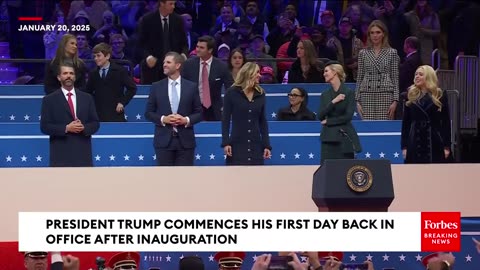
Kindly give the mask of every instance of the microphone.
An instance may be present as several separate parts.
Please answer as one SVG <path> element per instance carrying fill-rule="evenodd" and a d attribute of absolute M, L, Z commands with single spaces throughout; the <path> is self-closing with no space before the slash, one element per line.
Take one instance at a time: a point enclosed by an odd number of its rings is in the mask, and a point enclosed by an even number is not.
<path fill-rule="evenodd" d="M 105 258 L 101 257 L 97 257 L 96 260 L 97 270 L 104 270 L 105 268 L 105 260 L 106 262 Z"/>
<path fill-rule="evenodd" d="M 351 144 L 354 151 L 354 157 L 356 154 L 357 150 L 355 146 L 355 145 L 352 140 L 348 134 L 345 130 L 341 128 L 340 130 L 339 128 L 339 131 L 342 135 L 348 139 Z"/>

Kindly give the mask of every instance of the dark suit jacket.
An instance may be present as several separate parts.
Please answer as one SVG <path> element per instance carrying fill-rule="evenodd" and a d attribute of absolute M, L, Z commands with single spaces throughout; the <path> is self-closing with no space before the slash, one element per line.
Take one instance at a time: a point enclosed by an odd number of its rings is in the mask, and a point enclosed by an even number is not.
<path fill-rule="evenodd" d="M 163 49 L 163 29 L 162 22 L 159 10 L 147 14 L 141 19 L 138 31 L 139 31 L 139 44 L 144 52 L 143 59 L 150 55 L 151 55 L 157 58 L 157 65 L 162 65 L 164 56 L 167 52 Z M 169 27 L 170 49 L 175 52 L 188 54 L 188 45 L 183 23 L 183 19 L 176 13 L 169 14 Z"/>
<path fill-rule="evenodd" d="M 210 69 L 209 76 L 210 94 L 212 103 L 212 107 L 214 111 L 215 117 L 215 121 L 220 121 L 222 116 L 221 111 L 222 106 L 223 108 L 222 90 L 222 86 L 227 90 L 233 83 L 233 79 L 231 74 L 226 63 L 222 61 L 217 58 L 213 57 L 212 63 Z M 200 57 L 195 57 L 187 60 L 184 64 L 182 70 L 182 77 L 190 81 L 194 82 L 198 85 L 199 81 L 200 67 Z"/>
<path fill-rule="evenodd" d="M 104 79 L 100 78 L 99 68 L 92 70 L 89 74 L 89 79 L 87 83 L 86 92 L 87 92 L 93 95 L 95 102 L 96 108 L 100 121 L 105 122 L 122 122 L 126 121 L 123 113 L 117 113 L 116 108 L 118 103 L 123 104 L 125 108 L 136 93 L 137 88 L 135 83 L 125 68 L 115 63 L 111 62 L 106 78 Z"/>
<path fill-rule="evenodd" d="M 188 51 L 189 53 L 195 49 L 198 41 L 199 35 L 198 33 L 192 31 L 191 33 L 190 31 L 190 48 L 189 46 Z M 187 45 L 188 43 L 188 38 L 187 40 Z M 188 54 L 187 55 L 188 57 Z"/>
<path fill-rule="evenodd" d="M 310 0 L 300 0 L 298 4 L 298 9 L 297 13 L 302 15 L 300 16 L 296 16 L 302 26 L 307 26 L 309 27 L 317 23 L 313 23 L 314 18 L 313 18 L 315 10 L 315 5 L 314 1 Z M 337 1 L 327 0 L 326 5 L 326 10 L 331 10 L 334 14 L 337 21 L 341 18 L 342 12 L 342 5 L 343 5 L 342 1 Z"/>
<path fill-rule="evenodd" d="M 343 84 L 342 84 L 337 92 L 334 91 L 332 87 L 323 93 L 321 97 L 320 110 L 318 114 L 318 119 L 322 121 L 326 119 L 327 121 L 325 126 L 323 124 L 320 139 L 324 142 L 343 142 L 342 149 L 346 152 L 352 152 L 352 150 L 358 153 L 362 151 L 358 135 L 351 122 L 355 107 L 355 96 L 353 91 L 349 89 Z M 331 101 L 340 94 L 345 94 L 345 99 L 339 103 L 333 104 Z M 340 130 L 344 130 L 352 142 L 344 138 Z"/>
<path fill-rule="evenodd" d="M 145 117 L 147 119 L 155 124 L 154 143 L 154 148 L 164 148 L 168 147 L 172 137 L 173 129 L 172 125 L 164 125 L 161 121 L 161 117 L 170 115 L 172 112 L 168 92 L 168 78 L 153 83 L 151 87 L 149 96 L 146 107 Z M 183 126 L 177 126 L 178 134 L 181 143 L 184 148 L 192 148 L 196 147 L 195 135 L 193 126 L 202 120 L 202 109 L 197 85 L 195 83 L 182 78 L 181 81 L 180 100 L 177 114 L 190 118 L 190 122 L 187 127 Z"/>
<path fill-rule="evenodd" d="M 60 89 L 44 97 L 42 102 L 40 128 L 43 133 L 50 136 L 50 166 L 55 167 L 86 167 L 93 166 L 92 155 L 91 137 L 99 128 L 99 120 L 95 109 L 95 105 L 91 95 L 81 91 L 75 90 L 76 98 L 76 113 L 77 117 L 83 124 L 85 128 L 82 132 L 77 134 L 71 133 L 65 133 L 66 125 L 74 120 L 71 114 L 67 100 Z"/>
<path fill-rule="evenodd" d="M 407 92 L 408 88 L 409 87 L 413 84 L 414 79 L 416 70 L 422 63 L 421 58 L 419 52 L 417 52 L 407 57 L 404 62 L 400 64 L 399 71 L 399 84 L 400 94 L 404 92 Z"/>
<path fill-rule="evenodd" d="M 59 63 L 58 61 L 52 61 L 47 63 L 45 71 L 44 82 L 44 90 L 47 95 L 54 92 L 59 89 L 61 85 L 57 78 Z M 76 69 L 75 67 L 75 74 L 76 78 L 74 86 L 76 90 L 85 91 L 86 81 L 87 68 L 83 60 Z"/>

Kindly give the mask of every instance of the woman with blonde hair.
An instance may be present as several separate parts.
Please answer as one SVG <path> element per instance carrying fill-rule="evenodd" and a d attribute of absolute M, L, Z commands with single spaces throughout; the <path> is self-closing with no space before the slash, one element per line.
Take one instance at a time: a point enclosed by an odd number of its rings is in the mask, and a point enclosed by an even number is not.
<path fill-rule="evenodd" d="M 390 47 L 388 37 L 388 30 L 384 23 L 379 20 L 375 20 L 368 26 L 367 48 L 361 50 L 358 57 L 358 72 L 356 84 L 355 98 L 357 102 L 357 109 L 363 119 L 368 120 L 393 120 L 399 98 L 399 57 L 397 51 Z"/>
<path fill-rule="evenodd" d="M 321 164 L 327 159 L 353 159 L 356 153 L 362 152 L 360 141 L 357 133 L 351 122 L 355 108 L 355 99 L 354 92 L 347 87 L 344 83 L 345 82 L 346 74 L 341 64 L 335 61 L 327 62 L 324 72 L 325 81 L 330 84 L 329 89 L 322 93 L 321 97 L 320 108 L 318 115 L 319 120 L 321 120 L 322 128 L 320 137 L 321 141 Z"/>
<path fill-rule="evenodd" d="M 57 77 L 60 65 L 65 63 L 73 65 L 75 69 L 75 79 L 74 86 L 76 90 L 84 91 L 86 84 L 86 77 L 87 69 L 85 64 L 79 57 L 77 45 L 77 40 L 75 36 L 71 34 L 65 34 L 62 38 L 56 51 L 55 57 L 47 65 L 45 73 L 44 84 L 44 90 L 47 95 L 57 90 L 61 87 L 60 83 Z"/>
<path fill-rule="evenodd" d="M 265 114 L 265 106 L 266 98 L 264 89 L 259 85 L 260 73 L 260 69 L 258 65 L 252 62 L 246 62 L 239 71 L 233 85 L 226 92 L 224 99 L 222 126 L 222 145 L 226 158 L 226 165 L 264 165 L 264 160 L 271 157 L 271 148 L 269 137 L 268 125 Z M 230 124 L 232 128 L 230 133 Z"/>
<path fill-rule="evenodd" d="M 447 94 L 438 87 L 438 80 L 435 71 L 431 66 L 425 65 L 419 67 L 416 71 L 414 79 L 414 84 L 408 89 L 408 100 L 406 103 L 402 125 L 401 144 L 403 157 L 406 163 L 443 163 L 448 161 L 451 157 L 450 153 L 451 141 L 451 125 Z"/>

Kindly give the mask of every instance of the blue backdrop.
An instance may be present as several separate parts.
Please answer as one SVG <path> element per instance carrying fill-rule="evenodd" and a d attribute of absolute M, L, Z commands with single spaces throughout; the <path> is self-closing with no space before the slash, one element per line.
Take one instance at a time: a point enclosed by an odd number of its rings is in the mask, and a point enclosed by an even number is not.
<path fill-rule="evenodd" d="M 373 262 L 376 270 L 381 270 L 384 268 L 393 268 L 397 270 L 426 270 L 421 263 L 421 258 L 429 253 L 415 252 L 391 252 L 385 253 L 375 252 L 371 253 L 365 252 L 345 252 L 343 262 L 346 263 L 360 263 L 369 259 Z M 462 248 L 461 252 L 453 253 L 456 261 L 453 269 L 464 270 L 476 270 L 480 269 L 480 255 L 477 251 L 471 237 L 480 238 L 480 218 L 462 218 L 462 241 L 461 239 Z M 217 262 L 212 259 L 215 253 L 199 252 L 201 253 L 155 252 L 146 252 L 141 254 L 141 269 L 147 269 L 150 267 L 160 267 L 160 269 L 177 270 L 179 259 L 183 256 L 197 255 L 201 256 L 206 266 L 206 270 L 218 270 Z M 260 252 L 248 252 L 241 270 L 250 270 L 256 256 L 266 253 L 276 254 L 276 252 Z M 390 241 L 386 238 L 385 241 Z"/>
<path fill-rule="evenodd" d="M 30 86 L 0 86 L 0 122 L 38 122 L 40 113 L 41 103 L 44 94 L 42 85 L 34 85 Z M 293 85 L 286 85 L 276 84 L 274 85 L 264 85 L 267 95 L 267 112 L 268 120 L 276 120 L 276 114 L 279 108 L 284 107 L 288 105 L 288 100 L 287 93 L 289 93 Z M 150 86 L 140 85 L 135 96 L 126 108 L 127 120 L 131 122 L 140 122 L 145 121 L 144 116 L 146 101 L 148 97 Z M 323 91 L 328 88 L 329 84 L 295 84 L 295 86 L 304 87 L 309 94 L 309 108 L 314 112 L 318 112 L 320 101 L 320 96 Z M 356 111 L 353 119 L 360 120 Z M 354 84 L 346 84 L 354 91 Z"/>
<path fill-rule="evenodd" d="M 154 124 L 146 122 L 139 122 L 135 123 L 102 123 L 99 131 L 93 138 L 93 153 L 95 166 L 150 166 L 155 165 L 155 158 L 153 146 L 153 136 Z M 315 165 L 320 163 L 320 140 L 321 124 L 317 122 L 289 122 L 271 121 L 269 125 L 271 141 L 273 146 L 272 159 L 265 161 L 269 165 Z M 47 136 L 40 132 L 39 123 L 0 123 L 0 167 L 41 167 L 48 166 L 49 141 Z M 353 121 L 361 140 L 363 151 L 356 157 L 362 159 L 389 159 L 393 164 L 403 163 L 400 146 L 401 121 Z M 221 141 L 220 122 L 204 122 L 195 126 L 198 145 L 196 149 L 195 164 L 211 166 L 224 164 L 224 157 L 223 150 L 220 146 Z"/>

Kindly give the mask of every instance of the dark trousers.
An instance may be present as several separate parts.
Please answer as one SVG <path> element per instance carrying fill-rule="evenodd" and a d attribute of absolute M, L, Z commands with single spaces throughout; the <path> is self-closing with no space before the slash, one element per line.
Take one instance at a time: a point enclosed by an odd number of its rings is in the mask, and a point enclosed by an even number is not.
<path fill-rule="evenodd" d="M 219 117 L 216 117 L 215 112 L 212 105 L 208 109 L 202 106 L 203 112 L 203 121 L 220 121 L 222 120 L 217 118 Z"/>
<path fill-rule="evenodd" d="M 166 148 L 155 148 L 156 158 L 158 166 L 194 166 L 194 154 L 195 148 L 187 148 L 187 149 L 183 147 L 180 140 L 177 136 L 173 136 L 168 147 Z"/>
<path fill-rule="evenodd" d="M 156 65 L 152 68 L 148 67 L 146 63 L 146 62 L 145 58 L 141 63 L 140 65 L 141 69 L 141 84 L 145 84 L 148 85 L 166 78 L 166 75 L 164 75 L 163 68 L 163 59 L 157 59 L 157 61 Z"/>

